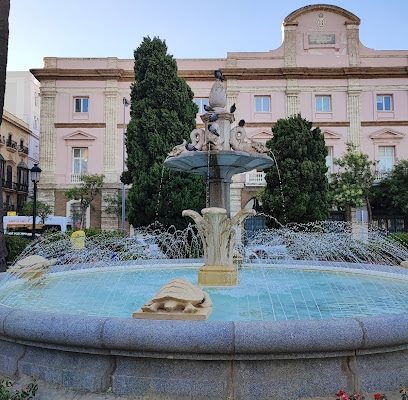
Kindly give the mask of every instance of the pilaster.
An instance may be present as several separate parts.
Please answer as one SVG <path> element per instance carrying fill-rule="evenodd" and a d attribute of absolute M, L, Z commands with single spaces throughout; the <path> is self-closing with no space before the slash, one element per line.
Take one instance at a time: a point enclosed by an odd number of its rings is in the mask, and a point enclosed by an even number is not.
<path fill-rule="evenodd" d="M 56 131 L 55 127 L 56 115 L 56 98 L 57 94 L 56 89 L 56 80 L 51 80 L 41 82 L 41 116 L 40 139 L 40 157 L 41 163 L 40 167 L 42 170 L 41 179 L 38 185 L 40 187 L 45 186 L 48 188 L 55 185 L 56 149 Z"/>
<path fill-rule="evenodd" d="M 347 41 L 349 61 L 349 65 L 352 67 L 357 67 L 360 63 L 360 56 L 359 52 L 360 46 L 359 33 L 359 29 L 358 25 L 354 24 L 347 24 Z"/>
<path fill-rule="evenodd" d="M 357 79 L 350 79 L 349 82 L 349 86 L 347 94 L 347 113 L 350 124 L 349 128 L 348 137 L 347 141 L 355 144 L 360 147 L 361 141 L 361 107 L 360 102 L 361 90 Z"/>
<path fill-rule="evenodd" d="M 106 183 L 118 183 L 118 173 L 121 169 L 118 157 L 119 152 L 117 151 L 118 147 L 123 145 L 123 139 L 119 140 L 118 133 L 118 110 L 117 106 L 118 102 L 118 84 L 116 80 L 110 80 L 106 82 L 105 97 L 105 120 L 106 124 L 104 142 L 104 156 L 103 160 L 105 180 Z"/>
<path fill-rule="evenodd" d="M 289 78 L 287 82 L 286 97 L 286 118 L 299 114 L 301 111 L 300 101 L 299 94 L 300 93 L 297 80 L 290 79 Z"/>
<path fill-rule="evenodd" d="M 284 27 L 284 42 L 283 40 L 284 48 L 284 67 L 296 67 L 296 34 L 297 24 L 285 24 Z"/>

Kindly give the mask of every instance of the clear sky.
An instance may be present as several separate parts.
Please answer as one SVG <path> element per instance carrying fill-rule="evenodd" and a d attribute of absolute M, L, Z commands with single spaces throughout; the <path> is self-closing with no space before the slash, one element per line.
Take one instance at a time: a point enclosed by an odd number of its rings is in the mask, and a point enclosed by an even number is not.
<path fill-rule="evenodd" d="M 297 9 L 310 4 L 324 3 L 339 6 L 355 14 L 361 19 L 360 30 L 360 40 L 367 47 L 377 49 L 408 50 L 408 0 L 341 0 L 309 2 L 305 0 L 219 0 L 213 1 L 176 0 L 11 0 L 9 49 L 7 70 L 22 71 L 32 68 L 43 68 L 43 57 L 116 57 L 124 59 L 133 59 L 133 53 L 145 36 L 156 37 L 165 40 L 170 54 L 177 58 L 225 58 L 230 51 L 269 51 L 281 46 L 281 25 L 284 18 Z"/>

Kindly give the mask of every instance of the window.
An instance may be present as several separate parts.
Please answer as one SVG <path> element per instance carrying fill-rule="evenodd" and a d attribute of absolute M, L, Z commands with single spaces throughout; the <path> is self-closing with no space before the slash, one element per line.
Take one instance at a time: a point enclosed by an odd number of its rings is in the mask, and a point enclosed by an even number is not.
<path fill-rule="evenodd" d="M 74 109 L 76 113 L 88 113 L 89 99 L 88 97 L 83 97 L 79 98 L 75 98 L 74 101 Z"/>
<path fill-rule="evenodd" d="M 204 110 L 204 105 L 209 105 L 209 103 L 208 98 L 195 98 L 194 101 L 195 103 L 198 107 L 198 112 L 199 114 L 203 114 L 207 111 Z"/>
<path fill-rule="evenodd" d="M 378 148 L 379 162 L 379 171 L 382 172 L 387 172 L 391 170 L 394 166 L 394 160 L 395 156 L 394 151 L 395 150 L 393 146 L 379 146 Z"/>
<path fill-rule="evenodd" d="M 73 174 L 78 175 L 82 175 L 87 173 L 87 167 L 88 149 L 86 148 L 74 148 L 73 151 Z"/>
<path fill-rule="evenodd" d="M 255 99 L 255 112 L 270 112 L 271 107 L 270 106 L 270 97 L 268 96 L 256 96 Z"/>
<path fill-rule="evenodd" d="M 392 97 L 391 95 L 377 95 L 377 111 L 391 111 L 393 110 Z"/>
<path fill-rule="evenodd" d="M 328 169 L 328 173 L 334 172 L 333 171 L 333 147 L 329 146 L 327 147 L 328 153 L 328 154 L 326 157 L 326 165 Z"/>
<path fill-rule="evenodd" d="M 332 111 L 331 102 L 331 96 L 320 96 L 320 95 L 315 97 L 315 102 L 316 112 L 330 112 Z"/>

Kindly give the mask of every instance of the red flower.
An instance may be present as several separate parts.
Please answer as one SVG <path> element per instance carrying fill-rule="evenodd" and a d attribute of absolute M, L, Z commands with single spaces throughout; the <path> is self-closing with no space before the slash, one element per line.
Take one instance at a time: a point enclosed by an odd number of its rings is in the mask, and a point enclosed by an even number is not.
<path fill-rule="evenodd" d="M 336 396 L 339 397 L 343 396 L 343 395 L 347 393 L 343 390 L 340 390 L 337 394 L 336 392 Z"/>

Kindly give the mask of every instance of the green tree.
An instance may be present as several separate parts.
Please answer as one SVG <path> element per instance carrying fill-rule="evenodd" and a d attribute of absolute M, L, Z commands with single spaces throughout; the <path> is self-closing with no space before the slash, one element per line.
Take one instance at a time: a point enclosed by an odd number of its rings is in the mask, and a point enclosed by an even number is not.
<path fill-rule="evenodd" d="M 388 176 L 381 180 L 371 188 L 370 195 L 370 201 L 373 206 L 378 209 L 384 210 L 386 214 L 394 214 L 408 216 L 408 160 L 400 160 L 390 172 Z"/>
<path fill-rule="evenodd" d="M 100 194 L 103 187 L 104 175 L 93 174 L 89 175 L 81 175 L 80 179 L 82 183 L 80 184 L 82 185 L 66 190 L 64 194 L 68 200 L 80 200 L 80 224 L 81 230 L 84 225 L 86 212 L 89 206 L 93 210 L 94 208 L 92 203 L 96 197 Z"/>
<path fill-rule="evenodd" d="M 117 195 L 111 195 L 105 196 L 103 200 L 106 204 L 105 209 L 105 213 L 107 214 L 114 215 L 118 217 L 121 217 L 122 213 L 122 194 L 120 193 L 115 194 Z"/>
<path fill-rule="evenodd" d="M 264 211 L 274 217 L 281 223 L 295 222 L 302 223 L 328 219 L 328 183 L 326 174 L 327 170 L 326 162 L 327 150 L 323 135 L 318 127 L 312 129 L 312 123 L 303 118 L 299 114 L 285 119 L 279 119 L 273 129 L 273 138 L 266 143 L 271 150 L 275 163 L 267 172 L 265 177 L 267 184 L 260 197 Z"/>
<path fill-rule="evenodd" d="M 0 126 L 1 126 L 3 114 L 6 79 L 6 71 L 8 55 L 9 24 L 10 0 L 0 0 Z M 3 196 L 2 179 L 0 179 L 0 215 L 1 219 L 0 226 L 0 272 L 6 271 L 7 265 L 6 261 L 7 253 L 6 239 L 4 234 L 3 221 L 4 210 L 3 207 Z M 0 177 L 3 178 L 4 171 L 0 171 Z"/>
<path fill-rule="evenodd" d="M 354 143 L 346 143 L 346 151 L 342 157 L 333 160 L 334 165 L 341 167 L 338 172 L 330 174 L 330 199 L 333 205 L 346 211 L 346 219 L 350 221 L 351 208 L 360 208 L 366 205 L 370 213 L 369 193 L 376 176 L 373 167 L 376 163 L 369 160 L 368 156 L 360 151 Z"/>
<path fill-rule="evenodd" d="M 164 160 L 173 147 L 188 139 L 191 132 L 195 127 L 197 108 L 193 101 L 193 92 L 183 78 L 179 77 L 176 60 L 168 54 L 165 42 L 159 39 L 146 37 L 135 51 L 135 82 L 131 88 L 131 119 L 127 128 L 126 138 L 127 160 L 127 171 L 122 174 L 122 182 L 132 185 L 128 195 L 127 215 L 129 223 L 136 227 L 148 225 L 158 220 L 164 226 L 174 225 L 179 228 L 186 226 L 190 222 L 181 216 L 183 209 L 201 210 L 205 205 L 205 186 L 203 177 L 187 173 L 172 171 L 163 166 Z"/>
<path fill-rule="evenodd" d="M 44 225 L 45 220 L 48 216 L 52 214 L 52 210 L 51 206 L 46 203 L 37 200 L 36 203 L 36 215 L 41 217 L 42 222 Z M 30 216 L 34 215 L 33 214 L 33 202 L 26 202 L 23 207 L 22 209 L 23 215 Z"/>

